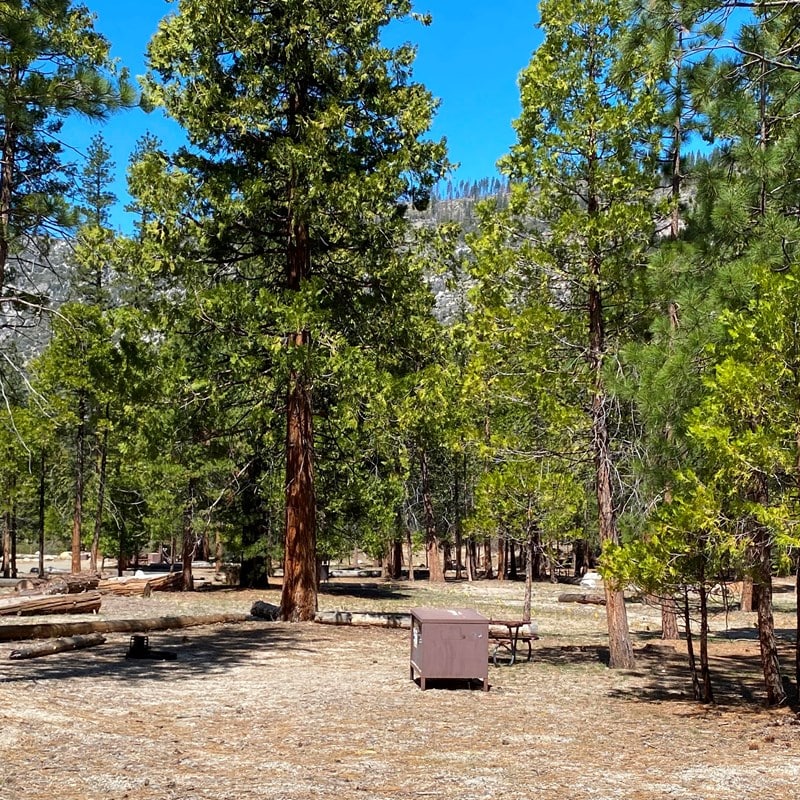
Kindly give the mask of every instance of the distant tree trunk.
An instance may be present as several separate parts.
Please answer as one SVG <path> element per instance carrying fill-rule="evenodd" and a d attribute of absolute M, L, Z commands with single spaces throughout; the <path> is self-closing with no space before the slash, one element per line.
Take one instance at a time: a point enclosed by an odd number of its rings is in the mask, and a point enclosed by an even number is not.
<path fill-rule="evenodd" d="M 703 573 L 698 591 L 700 606 L 700 659 L 701 669 L 702 691 L 701 697 L 703 702 L 710 703 L 714 702 L 710 671 L 710 667 L 708 653 L 708 634 L 709 630 L 708 621 L 707 589 L 705 585 L 705 576 Z"/>
<path fill-rule="evenodd" d="M 506 579 L 507 575 L 507 558 L 508 542 L 502 525 L 498 533 L 497 556 L 497 580 L 502 581 Z"/>
<path fill-rule="evenodd" d="M 476 546 L 474 540 L 469 537 L 466 542 L 466 560 L 467 582 L 474 582 L 476 579 L 477 564 L 476 563 Z"/>
<path fill-rule="evenodd" d="M 454 510 L 454 539 L 455 561 L 455 578 L 459 581 L 462 577 L 462 563 L 461 559 L 463 539 L 462 524 L 462 512 L 461 503 L 459 459 L 456 459 L 454 474 L 453 498 Z"/>
<path fill-rule="evenodd" d="M 677 617 L 678 612 L 675 600 L 671 597 L 667 597 L 662 600 L 661 607 L 662 630 L 661 636 L 662 640 L 676 640 L 680 638 Z"/>
<path fill-rule="evenodd" d="M 193 583 L 192 564 L 195 549 L 194 512 L 194 502 L 195 486 L 194 479 L 190 479 L 188 489 L 188 495 L 183 514 L 182 547 L 182 574 L 181 583 L 183 591 L 192 591 L 194 587 Z"/>
<path fill-rule="evenodd" d="M 543 550 L 541 540 L 541 533 L 538 524 L 534 523 L 533 532 L 533 546 L 531 550 L 532 572 L 532 579 L 538 581 L 542 580 L 542 560 Z"/>
<path fill-rule="evenodd" d="M 787 699 L 781 675 L 775 635 L 772 594 L 771 559 L 771 543 L 770 534 L 766 527 L 758 523 L 754 523 L 754 554 L 756 562 L 757 608 L 761 662 L 767 696 L 767 704 L 772 707 L 783 705 Z"/>
<path fill-rule="evenodd" d="M 93 574 L 98 572 L 98 562 L 99 544 L 102 528 L 106 483 L 109 430 L 107 425 L 104 430 L 100 447 L 100 456 L 98 468 L 98 488 L 97 505 L 90 557 L 90 569 Z M 106 404 L 105 417 L 108 422 L 109 406 Z"/>
<path fill-rule="evenodd" d="M 3 514 L 2 551 L 2 574 L 3 578 L 10 578 L 11 552 L 11 527 L 10 498 L 8 501 L 9 505 Z"/>
<path fill-rule="evenodd" d="M 686 632 L 687 652 L 691 677 L 692 678 L 693 694 L 694 699 L 703 702 L 703 685 L 700 680 L 698 673 L 694 648 L 688 588 L 684 589 L 683 604 L 684 623 Z"/>
<path fill-rule="evenodd" d="M 38 564 L 39 576 L 43 578 L 44 572 L 45 538 L 45 511 L 46 489 L 46 454 L 43 447 L 40 454 L 38 498 L 38 531 L 39 553 Z"/>
<path fill-rule="evenodd" d="M 217 575 L 222 571 L 223 563 L 223 546 L 219 528 L 215 526 L 214 560 L 215 572 Z"/>
<path fill-rule="evenodd" d="M 261 454 L 254 454 L 242 472 L 242 485 L 239 497 L 242 514 L 242 551 L 239 584 L 240 588 L 265 588 L 269 587 L 268 566 L 265 552 L 267 539 L 266 512 L 259 484 L 265 468 Z"/>
<path fill-rule="evenodd" d="M 410 527 L 406 526 L 406 541 L 408 552 L 408 580 L 412 582 L 415 581 L 413 555 L 414 555 L 413 540 L 412 533 Z"/>
<path fill-rule="evenodd" d="M 797 557 L 795 582 L 796 614 L 795 649 L 795 681 L 798 693 L 798 701 L 800 701 L 800 552 Z"/>
<path fill-rule="evenodd" d="M 744 575 L 742 583 L 740 610 L 744 612 L 751 613 L 755 610 L 754 599 L 754 586 L 752 576 L 748 575 Z"/>
<path fill-rule="evenodd" d="M 525 560 L 525 584 L 522 620 L 525 623 L 531 623 L 532 592 L 533 572 L 533 562 L 536 545 L 533 531 L 531 530 L 528 535 L 527 542 L 527 556 Z"/>
<path fill-rule="evenodd" d="M 486 537 L 483 541 L 484 557 L 484 567 L 485 565 L 484 576 L 487 579 L 492 579 L 494 575 L 492 557 L 492 547 L 490 538 Z"/>
<path fill-rule="evenodd" d="M 508 565 L 509 579 L 516 580 L 518 576 L 518 571 L 516 551 L 516 543 L 513 541 L 509 541 L 509 554 Z"/>
<path fill-rule="evenodd" d="M 119 535 L 117 553 L 117 576 L 122 578 L 127 560 L 126 557 L 125 549 L 126 533 L 126 528 L 124 518 L 119 527 Z"/>
<path fill-rule="evenodd" d="M 11 578 L 15 580 L 18 576 L 17 561 L 18 520 L 17 513 L 17 505 L 16 500 L 12 499 L 11 508 L 10 533 L 10 558 Z"/>
<path fill-rule="evenodd" d="M 402 541 L 398 536 L 390 542 L 387 558 L 387 575 L 394 580 L 400 579 L 402 567 Z"/>
<path fill-rule="evenodd" d="M 420 462 L 422 486 L 422 494 L 425 517 L 426 538 L 425 539 L 426 551 L 429 573 L 429 581 L 434 582 L 443 582 L 445 577 L 439 550 L 439 542 L 436 529 L 436 525 L 430 489 L 429 471 L 426 452 L 423 448 L 420 452 Z"/>
<path fill-rule="evenodd" d="M 71 557 L 71 572 L 77 574 L 81 572 L 82 515 L 84 488 L 84 462 L 85 440 L 85 419 L 87 411 L 87 402 L 84 394 L 80 393 L 78 401 L 78 425 L 76 435 L 76 455 L 75 490 L 73 514 Z"/>

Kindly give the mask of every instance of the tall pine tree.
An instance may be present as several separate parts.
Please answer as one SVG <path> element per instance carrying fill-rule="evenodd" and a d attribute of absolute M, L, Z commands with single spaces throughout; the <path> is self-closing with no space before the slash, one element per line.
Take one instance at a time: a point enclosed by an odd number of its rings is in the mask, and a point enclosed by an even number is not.
<path fill-rule="evenodd" d="M 410 299 L 420 294 L 420 275 L 405 270 L 399 252 L 405 228 L 402 209 L 425 198 L 445 167 L 444 144 L 422 141 L 435 106 L 427 90 L 411 80 L 412 47 L 384 47 L 380 33 L 389 22 L 407 17 L 412 9 L 408 0 L 289 0 L 279 3 L 181 0 L 177 15 L 165 19 L 150 46 L 149 97 L 185 127 L 190 143 L 166 166 L 166 193 L 149 204 L 157 212 L 149 230 L 183 265 L 183 278 L 198 290 L 198 317 L 232 340 L 239 383 L 283 388 L 285 429 L 285 544 L 282 615 L 287 620 L 310 620 L 317 603 L 314 399 L 336 412 L 335 386 L 323 393 L 325 377 L 337 374 L 330 361 L 345 358 L 349 350 L 387 349 Z M 253 398 L 248 411 L 263 418 L 264 398 Z"/>

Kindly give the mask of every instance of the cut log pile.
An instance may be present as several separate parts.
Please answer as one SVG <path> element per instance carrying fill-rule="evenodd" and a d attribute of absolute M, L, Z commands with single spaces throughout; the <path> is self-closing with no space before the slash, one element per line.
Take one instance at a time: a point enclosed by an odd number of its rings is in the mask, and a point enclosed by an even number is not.
<path fill-rule="evenodd" d="M 101 593 L 125 596 L 134 596 L 149 597 L 153 591 L 178 591 L 182 589 L 182 573 L 174 572 L 157 577 L 139 578 L 135 577 L 102 579 L 99 583 L 98 588 Z"/>

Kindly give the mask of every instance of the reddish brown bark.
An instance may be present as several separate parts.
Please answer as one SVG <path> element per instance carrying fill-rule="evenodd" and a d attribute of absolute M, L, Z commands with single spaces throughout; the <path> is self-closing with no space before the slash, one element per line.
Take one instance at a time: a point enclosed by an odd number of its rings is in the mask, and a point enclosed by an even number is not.
<path fill-rule="evenodd" d="M 74 499 L 71 550 L 71 571 L 76 574 L 81 572 L 81 551 L 84 481 L 85 420 L 86 412 L 86 398 L 81 394 L 78 401 L 78 425 L 76 436 L 75 494 Z"/>
<path fill-rule="evenodd" d="M 288 621 L 311 621 L 317 609 L 318 574 L 316 552 L 316 505 L 314 475 L 313 411 L 310 382 L 302 367 L 295 366 L 292 371 L 287 392 L 285 456 L 286 468 L 285 505 L 284 571 L 281 599 L 281 619 Z M 287 187 L 286 250 L 286 289 L 297 293 L 311 276 L 311 245 L 307 218 L 299 209 L 302 204 L 302 191 L 296 173 L 291 171 Z M 302 135 L 302 119 L 307 103 L 307 87 L 300 81 L 290 93 L 288 99 L 287 126 L 289 138 L 297 143 Z M 288 346 L 297 350 L 311 348 L 311 334 L 307 329 L 288 334 Z"/>
<path fill-rule="evenodd" d="M 109 432 L 107 425 L 103 432 L 98 469 L 98 492 L 94 531 L 90 553 L 90 571 L 94 573 L 98 572 L 99 544 L 102 528 L 107 471 L 108 439 Z M 108 420 L 110 406 L 106 405 L 106 420 Z"/>
<path fill-rule="evenodd" d="M 287 401 L 285 516 L 285 538 L 284 571 L 281 601 L 281 619 L 288 621 L 312 621 L 317 608 L 316 530 L 316 514 L 313 451 L 313 421 L 310 391 L 299 373 L 294 373 Z M 295 345 L 308 346 L 307 332 L 296 335 Z"/>
<path fill-rule="evenodd" d="M 599 535 L 601 545 L 607 542 L 618 543 L 618 533 L 613 498 L 611 453 L 606 414 L 607 399 L 602 372 L 605 344 L 603 307 L 600 289 L 600 258 L 593 254 L 589 261 L 590 286 L 588 300 L 590 345 L 589 350 L 589 361 L 593 385 L 591 409 L 591 427 L 595 474 L 595 486 L 598 509 Z M 605 581 L 607 627 L 609 635 L 610 667 L 630 669 L 636 665 L 629 630 L 623 592 L 610 581 Z M 589 214 L 596 213 L 597 202 L 593 197 L 590 201 Z"/>
<path fill-rule="evenodd" d="M 666 598 L 662 603 L 661 607 L 662 631 L 661 636 L 662 640 L 676 640 L 680 638 L 677 617 L 677 606 L 673 598 Z"/>
<path fill-rule="evenodd" d="M 753 538 L 753 551 L 755 558 L 755 582 L 758 589 L 756 596 L 758 626 L 761 662 L 767 696 L 767 704 L 772 707 L 784 704 L 787 698 L 781 675 L 775 633 L 772 593 L 771 560 L 771 541 L 769 531 L 762 525 L 756 523 Z"/>

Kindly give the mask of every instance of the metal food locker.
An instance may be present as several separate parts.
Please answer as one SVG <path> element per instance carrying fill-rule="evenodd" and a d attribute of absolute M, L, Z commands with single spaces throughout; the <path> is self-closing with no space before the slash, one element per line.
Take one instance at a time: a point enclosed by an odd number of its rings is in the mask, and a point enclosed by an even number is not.
<path fill-rule="evenodd" d="M 413 681 L 418 674 L 420 681 L 420 688 L 424 690 L 428 679 L 482 680 L 484 690 L 488 692 L 488 619 L 472 609 L 453 609 L 422 607 L 411 609 L 411 643 L 410 676 Z"/>

